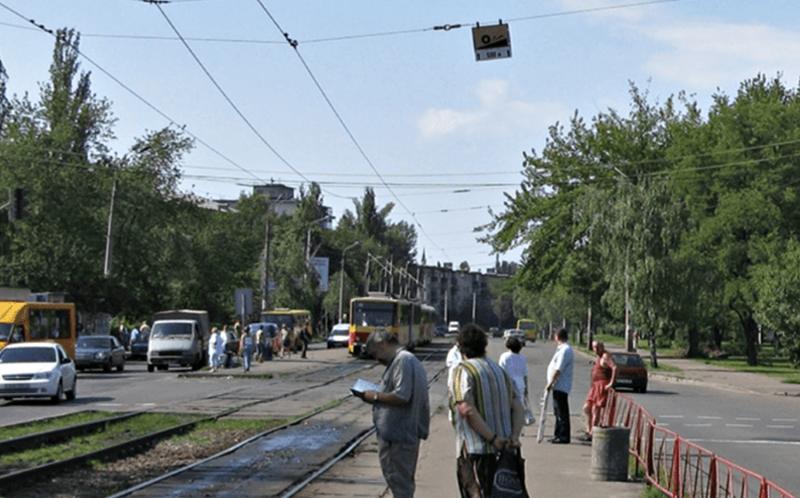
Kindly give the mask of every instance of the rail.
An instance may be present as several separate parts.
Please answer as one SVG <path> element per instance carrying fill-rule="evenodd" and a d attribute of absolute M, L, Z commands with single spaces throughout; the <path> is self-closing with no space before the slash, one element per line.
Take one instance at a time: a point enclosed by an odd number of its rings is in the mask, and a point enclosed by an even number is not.
<path fill-rule="evenodd" d="M 795 498 L 795 496 L 763 476 L 742 467 L 682 437 L 675 432 L 658 425 L 656 419 L 643 407 L 628 396 L 611 390 L 601 420 L 605 426 L 625 427 L 630 429 L 630 453 L 633 458 L 634 475 L 641 474 L 649 484 L 671 498 Z"/>

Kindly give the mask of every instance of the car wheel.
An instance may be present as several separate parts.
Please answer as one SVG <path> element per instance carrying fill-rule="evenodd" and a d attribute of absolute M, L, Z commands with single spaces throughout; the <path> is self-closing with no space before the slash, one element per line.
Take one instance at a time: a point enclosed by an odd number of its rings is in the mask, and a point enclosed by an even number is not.
<path fill-rule="evenodd" d="M 647 386 L 646 384 L 642 386 L 641 386 L 639 390 L 640 393 L 646 393 L 647 391 Z"/>
<path fill-rule="evenodd" d="M 154 365 L 150 364 L 148 364 L 147 367 L 147 371 L 153 373 L 155 369 Z"/>
<path fill-rule="evenodd" d="M 103 371 L 107 373 L 111 371 L 112 367 L 112 364 L 110 363 L 108 364 L 103 366 Z"/>
<path fill-rule="evenodd" d="M 168 370 L 169 366 L 170 365 L 158 365 L 158 370 L 163 371 L 164 371 Z"/>
<path fill-rule="evenodd" d="M 62 400 L 64 392 L 63 391 L 63 385 L 61 380 L 59 380 L 57 391 L 55 395 L 51 397 L 51 402 L 55 404 L 58 404 Z"/>
<path fill-rule="evenodd" d="M 125 367 L 124 363 L 125 362 L 121 363 L 116 367 L 118 373 L 119 372 L 123 372 Z"/>
<path fill-rule="evenodd" d="M 75 400 L 77 393 L 77 377 L 76 377 L 73 383 L 72 390 L 66 392 L 65 394 L 67 401 L 71 401 Z"/>

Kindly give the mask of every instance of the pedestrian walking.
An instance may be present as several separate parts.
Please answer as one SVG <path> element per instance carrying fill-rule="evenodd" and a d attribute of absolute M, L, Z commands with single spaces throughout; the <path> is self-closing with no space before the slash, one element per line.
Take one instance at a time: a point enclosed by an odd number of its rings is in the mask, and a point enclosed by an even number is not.
<path fill-rule="evenodd" d="M 569 444 L 571 435 L 570 420 L 568 398 L 572 385 L 574 361 L 574 353 L 568 342 L 568 330 L 562 327 L 556 334 L 557 348 L 548 366 L 547 373 L 547 391 L 552 391 L 555 420 L 554 437 L 549 441 L 554 444 Z"/>
<path fill-rule="evenodd" d="M 523 406 L 525 415 L 525 424 L 528 425 L 534 422 L 534 417 L 529 407 L 528 398 L 529 394 L 528 389 L 528 369 L 526 357 L 519 352 L 522 350 L 522 343 L 517 337 L 510 337 L 506 340 L 505 345 L 508 350 L 500 356 L 498 363 L 511 379 L 517 395 Z"/>
<path fill-rule="evenodd" d="M 263 324 L 259 324 L 258 328 L 255 335 L 256 349 L 256 360 L 260 363 L 264 361 L 265 352 L 264 343 L 264 335 Z"/>
<path fill-rule="evenodd" d="M 600 416 L 603 409 L 606 405 L 608 396 L 608 390 L 613 386 L 616 379 L 617 371 L 617 367 L 612 356 L 605 348 L 603 342 L 599 341 L 592 341 L 592 348 L 597 356 L 592 368 L 591 375 L 591 384 L 583 409 L 586 419 L 586 434 L 579 438 L 583 441 L 591 441 L 593 428 L 600 425 Z"/>
<path fill-rule="evenodd" d="M 467 324 L 458 332 L 457 341 L 462 359 L 455 367 L 448 390 L 455 423 L 457 463 L 457 477 L 461 498 L 490 498 L 500 450 L 511 450 L 520 448 L 520 436 L 523 424 L 523 408 L 509 377 L 497 363 L 486 357 L 487 340 L 485 332 L 477 325 Z"/>
<path fill-rule="evenodd" d="M 222 332 L 221 330 L 220 335 L 220 339 L 222 348 L 222 352 L 220 356 L 220 366 L 226 368 L 230 368 L 231 361 L 230 354 L 230 349 L 229 345 L 231 342 L 231 335 L 228 329 L 226 324 L 223 324 Z"/>
<path fill-rule="evenodd" d="M 299 342 L 300 340 L 302 350 L 301 355 L 303 359 L 307 358 L 307 353 L 308 345 L 311 339 L 310 328 L 310 323 L 308 320 L 301 330 L 299 336 Z"/>
<path fill-rule="evenodd" d="M 248 328 L 244 328 L 240 337 L 238 350 L 239 354 L 242 358 L 244 372 L 249 372 L 251 364 L 254 347 L 254 339 Z"/>
<path fill-rule="evenodd" d="M 281 358 L 285 358 L 290 345 L 290 332 L 284 323 L 283 325 L 282 323 L 280 332 L 281 344 Z"/>
<path fill-rule="evenodd" d="M 395 498 L 409 498 L 415 495 L 415 474 L 419 452 L 420 440 L 427 439 L 429 434 L 430 408 L 426 373 L 420 361 L 411 353 L 401 348 L 396 335 L 385 331 L 377 331 L 370 334 L 366 343 L 366 352 L 382 364 L 387 365 L 382 377 L 380 391 L 366 391 L 358 395 L 366 402 L 373 405 L 373 419 L 376 429 L 380 465 L 385 480 Z"/>
<path fill-rule="evenodd" d="M 209 359 L 211 372 L 215 372 L 219 364 L 219 344 L 221 341 L 220 335 L 217 327 L 213 327 L 211 333 L 208 344 L 208 355 Z"/>

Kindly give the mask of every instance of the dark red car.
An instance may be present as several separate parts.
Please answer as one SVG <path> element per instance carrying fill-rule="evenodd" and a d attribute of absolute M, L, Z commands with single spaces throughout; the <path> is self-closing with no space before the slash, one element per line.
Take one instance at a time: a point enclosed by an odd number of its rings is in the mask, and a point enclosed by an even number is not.
<path fill-rule="evenodd" d="M 648 379 L 648 375 L 646 366 L 640 355 L 636 353 L 613 352 L 612 357 L 617 366 L 617 375 L 613 388 L 624 387 L 632 388 L 636 392 L 644 393 L 647 389 Z"/>

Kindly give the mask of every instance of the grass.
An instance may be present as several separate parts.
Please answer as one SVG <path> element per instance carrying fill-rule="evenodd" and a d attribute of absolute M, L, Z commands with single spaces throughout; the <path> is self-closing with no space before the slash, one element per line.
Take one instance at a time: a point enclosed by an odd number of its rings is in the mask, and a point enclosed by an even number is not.
<path fill-rule="evenodd" d="M 752 373 L 763 374 L 772 377 L 781 379 L 782 383 L 796 384 L 800 384 L 800 369 L 793 367 L 788 359 L 769 357 L 767 356 L 758 358 L 765 363 L 755 366 L 748 365 L 744 357 L 732 357 L 724 359 L 706 359 L 698 360 L 706 364 L 728 368 L 738 371 Z"/>
<path fill-rule="evenodd" d="M 55 417 L 38 421 L 1 428 L 2 432 L 0 436 L 0 440 L 8 440 L 28 435 L 90 422 L 106 418 L 111 416 L 109 412 L 93 411 L 85 411 L 59 417 Z"/>
<path fill-rule="evenodd" d="M 653 368 L 649 366 L 650 371 L 654 372 L 674 374 L 678 376 L 683 376 L 683 370 L 679 368 L 664 362 L 664 361 L 659 359 L 658 368 Z"/>
<path fill-rule="evenodd" d="M 656 488 L 649 485 L 646 485 L 641 493 L 640 498 L 662 498 L 665 496 L 661 491 Z"/>
<path fill-rule="evenodd" d="M 253 433 L 259 433 L 286 423 L 286 419 L 235 419 L 227 418 L 224 419 L 201 422 L 190 431 L 184 434 L 177 435 L 170 438 L 170 442 L 181 443 L 188 443 L 199 446 L 205 446 L 209 445 L 216 440 L 215 433 L 231 431 Z"/>
<path fill-rule="evenodd" d="M 31 467 L 88 453 L 130 440 L 192 420 L 193 416 L 169 414 L 143 414 L 111 425 L 103 432 L 76 437 L 58 445 L 50 445 L 0 456 L 0 466 L 7 468 Z"/>

